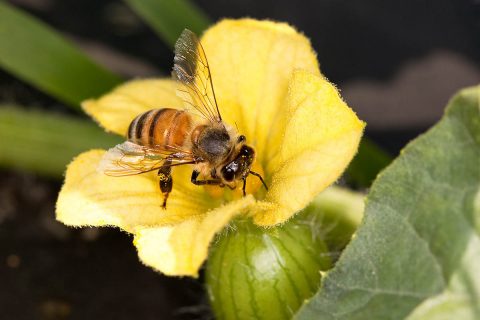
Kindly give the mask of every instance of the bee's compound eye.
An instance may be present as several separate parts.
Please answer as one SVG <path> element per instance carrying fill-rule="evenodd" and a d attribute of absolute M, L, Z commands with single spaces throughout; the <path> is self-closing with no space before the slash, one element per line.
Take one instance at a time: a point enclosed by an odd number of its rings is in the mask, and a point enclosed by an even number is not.
<path fill-rule="evenodd" d="M 237 139 L 237 143 L 245 142 L 246 141 L 246 137 L 244 135 L 240 135 Z"/>
<path fill-rule="evenodd" d="M 231 162 L 222 169 L 222 176 L 226 181 L 230 181 L 229 182 L 234 180 L 236 171 L 238 170 L 238 164 L 235 162 Z"/>
<path fill-rule="evenodd" d="M 226 181 L 232 181 L 234 177 L 234 171 L 231 169 L 224 169 L 223 172 L 223 176 Z"/>

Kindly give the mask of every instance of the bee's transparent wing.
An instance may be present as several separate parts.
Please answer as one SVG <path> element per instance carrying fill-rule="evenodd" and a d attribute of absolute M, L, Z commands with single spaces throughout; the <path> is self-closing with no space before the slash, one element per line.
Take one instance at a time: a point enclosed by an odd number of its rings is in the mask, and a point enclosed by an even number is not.
<path fill-rule="evenodd" d="M 210 69 L 204 50 L 196 34 L 186 28 L 180 36 L 175 45 L 175 52 L 174 65 L 172 74 L 174 79 L 178 81 L 180 85 L 177 91 L 178 96 L 181 97 L 188 109 L 194 108 L 205 118 L 212 122 L 221 122 L 222 120 L 216 100 Z"/>
<path fill-rule="evenodd" d="M 98 171 L 110 176 L 123 176 L 134 175 L 159 169 L 163 165 L 165 164 L 165 161 L 168 157 L 170 166 L 193 163 L 193 158 L 191 153 L 181 152 L 176 152 L 176 153 L 153 149 L 147 147 L 141 146 L 129 141 L 124 142 L 124 143 L 117 145 L 106 152 L 98 167 Z"/>

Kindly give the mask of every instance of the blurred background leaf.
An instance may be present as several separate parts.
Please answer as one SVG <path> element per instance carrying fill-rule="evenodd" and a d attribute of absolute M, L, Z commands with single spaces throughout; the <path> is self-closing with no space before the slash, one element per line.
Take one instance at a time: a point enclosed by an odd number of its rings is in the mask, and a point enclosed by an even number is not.
<path fill-rule="evenodd" d="M 364 137 L 359 146 L 358 152 L 348 167 L 346 172 L 347 182 L 357 187 L 366 188 L 370 186 L 380 171 L 384 169 L 392 160 L 392 156 L 390 155 L 372 141 L 366 137 Z"/>
<path fill-rule="evenodd" d="M 121 82 L 120 78 L 95 63 L 54 30 L 37 19 L 0 0 L 0 67 L 76 109 L 80 109 L 79 103 L 86 98 L 98 96 Z"/>
<path fill-rule="evenodd" d="M 205 14 L 191 2 L 186 0 L 125 0 L 137 14 L 143 18 L 157 33 L 163 41 L 173 48 L 174 45 L 181 32 L 186 28 L 200 35 L 211 23 Z"/>
<path fill-rule="evenodd" d="M 61 178 L 67 164 L 81 152 L 94 148 L 109 148 L 121 142 L 121 138 L 104 132 L 100 127 L 91 121 L 74 118 L 40 111 L 26 110 L 16 106 L 10 106 L 0 105 L 0 151 L 0 167 L 20 169 L 56 178 Z"/>

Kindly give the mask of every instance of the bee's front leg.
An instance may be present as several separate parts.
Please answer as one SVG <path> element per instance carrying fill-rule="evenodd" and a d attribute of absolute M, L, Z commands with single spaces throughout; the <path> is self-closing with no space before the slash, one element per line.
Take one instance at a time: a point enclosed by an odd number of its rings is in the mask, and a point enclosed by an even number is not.
<path fill-rule="evenodd" d="M 221 181 L 220 179 L 202 180 L 197 180 L 197 179 L 200 174 L 201 173 L 195 170 L 192 172 L 191 181 L 192 183 L 196 185 L 221 185 Z"/>
<path fill-rule="evenodd" d="M 162 208 L 166 210 L 166 205 L 169 194 L 172 190 L 173 182 L 171 174 L 171 160 L 166 160 L 164 164 L 160 168 L 158 172 L 160 189 L 164 197 Z"/>

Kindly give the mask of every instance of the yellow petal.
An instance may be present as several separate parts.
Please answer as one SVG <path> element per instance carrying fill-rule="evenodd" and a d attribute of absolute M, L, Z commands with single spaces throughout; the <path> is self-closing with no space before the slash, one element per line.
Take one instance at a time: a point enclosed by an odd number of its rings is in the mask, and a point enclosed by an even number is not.
<path fill-rule="evenodd" d="M 213 82 L 220 110 L 224 119 L 229 124 L 236 125 L 247 138 L 247 142 L 252 143 L 257 150 L 258 157 L 261 162 L 267 144 L 269 149 L 275 149 L 279 146 L 278 142 L 281 132 L 278 128 L 284 113 L 282 109 L 285 103 L 289 79 L 295 69 L 305 69 L 319 75 L 318 62 L 308 39 L 287 24 L 268 21 L 261 21 L 248 19 L 224 20 L 218 23 L 207 31 L 201 40 L 210 64 Z"/>
<path fill-rule="evenodd" d="M 199 269 L 207 257 L 209 245 L 215 234 L 223 229 L 233 217 L 242 213 L 255 202 L 254 198 L 250 195 L 241 199 L 230 203 L 207 213 L 204 217 L 188 220 L 176 225 L 150 228 L 138 228 L 135 232 L 135 236 L 134 243 L 137 248 L 139 256 L 143 263 L 167 275 L 184 276 L 190 276 L 197 277 Z"/>
<path fill-rule="evenodd" d="M 95 119 L 104 128 L 109 131 L 125 136 L 130 122 L 139 114 L 150 109 L 170 107 L 171 108 L 182 108 L 183 104 L 176 94 L 176 85 L 174 81 L 169 79 L 147 79 L 145 80 L 136 80 L 128 82 L 116 88 L 112 91 L 97 99 L 91 99 L 83 102 L 82 106 L 86 113 Z"/>
<path fill-rule="evenodd" d="M 76 226 L 117 226 L 131 233 L 136 226 L 144 226 L 161 225 L 175 223 L 196 216 L 204 215 L 206 211 L 217 203 L 210 198 L 203 189 L 190 183 L 191 168 L 187 166 L 177 167 L 172 170 L 173 182 L 173 190 L 168 199 L 167 210 L 161 209 L 163 197 L 159 189 L 158 180 L 155 173 L 146 173 L 132 176 L 120 177 L 111 177 L 97 171 L 96 169 L 105 151 L 101 150 L 93 150 L 79 155 L 67 168 L 65 183 L 60 192 L 56 206 L 57 219 L 67 225 Z"/>
<path fill-rule="evenodd" d="M 286 111 L 289 122 L 287 123 L 281 148 L 276 156 L 269 164 L 269 169 L 273 174 L 270 189 L 266 196 L 265 201 L 259 203 L 254 220 L 258 225 L 273 225 L 284 221 L 303 208 L 319 193 L 339 178 L 355 154 L 365 125 L 345 103 L 341 98 L 336 88 L 323 77 L 303 71 L 298 71 L 294 74 L 289 91 L 288 107 Z"/>

